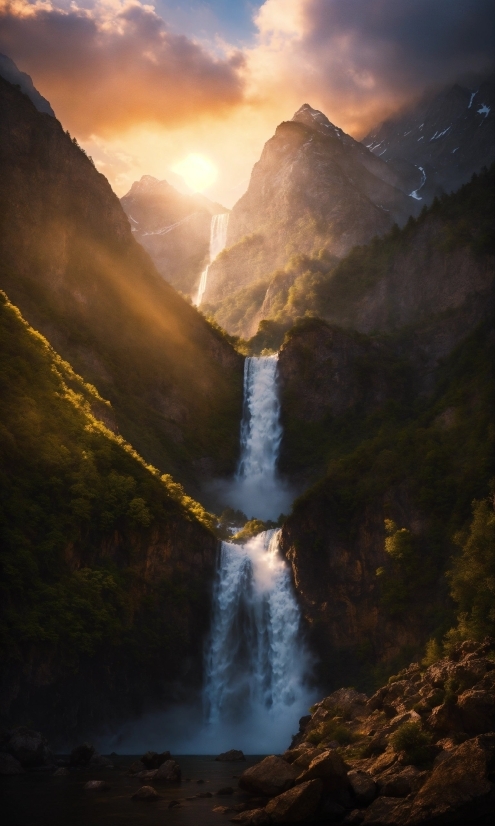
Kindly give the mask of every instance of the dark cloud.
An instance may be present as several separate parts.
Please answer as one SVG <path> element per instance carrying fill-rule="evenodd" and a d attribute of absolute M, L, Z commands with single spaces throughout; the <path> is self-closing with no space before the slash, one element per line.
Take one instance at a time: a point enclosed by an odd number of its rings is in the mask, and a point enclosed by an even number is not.
<path fill-rule="evenodd" d="M 68 12 L 61 9 L 14 5 L 7 2 L 0 6 L 0 51 L 9 55 L 21 69 L 32 75 L 38 88 L 47 96 L 64 123 L 83 137 L 93 132 L 103 134 L 117 131 L 136 123 L 153 122 L 172 126 L 184 123 L 205 113 L 218 114 L 238 104 L 243 99 L 243 87 L 240 70 L 243 64 L 242 54 L 236 53 L 227 59 L 217 59 L 196 43 L 184 36 L 171 33 L 164 22 L 151 8 L 132 1 L 105 18 L 105 11 L 78 9 L 73 4 Z"/>
<path fill-rule="evenodd" d="M 445 84 L 468 72 L 483 72 L 493 69 L 495 16 L 493 0 L 308 0 L 304 3 L 305 35 L 303 47 L 317 67 L 321 80 L 326 76 L 332 89 L 348 93 L 357 101 L 378 94 L 406 95 L 420 92 L 427 86 Z"/>

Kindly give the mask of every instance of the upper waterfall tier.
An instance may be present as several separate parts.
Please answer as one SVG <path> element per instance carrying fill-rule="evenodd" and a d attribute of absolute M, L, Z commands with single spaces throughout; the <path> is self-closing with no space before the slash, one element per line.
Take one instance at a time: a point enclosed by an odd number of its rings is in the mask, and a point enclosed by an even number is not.
<path fill-rule="evenodd" d="M 201 275 L 197 296 L 195 302 L 195 306 L 200 306 L 207 287 L 208 279 L 208 273 L 210 265 L 225 247 L 227 238 L 227 232 L 230 212 L 214 214 L 211 220 L 209 254 L 209 263 L 203 271 Z"/>

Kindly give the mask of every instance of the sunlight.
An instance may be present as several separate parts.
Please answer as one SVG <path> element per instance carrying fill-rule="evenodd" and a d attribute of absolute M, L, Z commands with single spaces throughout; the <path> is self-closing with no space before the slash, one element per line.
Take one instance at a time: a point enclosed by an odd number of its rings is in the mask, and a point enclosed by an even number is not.
<path fill-rule="evenodd" d="M 193 152 L 170 168 L 172 171 L 181 176 L 189 188 L 197 192 L 202 192 L 216 181 L 218 174 L 218 169 L 209 159 Z"/>

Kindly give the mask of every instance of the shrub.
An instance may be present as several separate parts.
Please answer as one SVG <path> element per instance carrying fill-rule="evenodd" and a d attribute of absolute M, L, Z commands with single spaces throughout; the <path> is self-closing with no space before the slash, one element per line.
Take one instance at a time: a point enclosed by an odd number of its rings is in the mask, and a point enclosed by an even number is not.
<path fill-rule="evenodd" d="M 399 727 L 391 736 L 390 741 L 395 752 L 404 752 L 406 759 L 409 764 L 418 765 L 428 762 L 430 755 L 431 736 L 428 732 L 423 731 L 419 723 L 411 722 L 406 722 Z"/>

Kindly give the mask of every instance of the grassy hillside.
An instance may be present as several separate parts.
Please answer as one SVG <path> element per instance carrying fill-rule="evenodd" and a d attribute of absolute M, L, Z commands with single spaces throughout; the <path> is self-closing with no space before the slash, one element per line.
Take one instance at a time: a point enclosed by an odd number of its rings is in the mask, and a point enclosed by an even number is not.
<path fill-rule="evenodd" d="M 161 278 L 148 256 L 132 236 L 127 217 L 104 176 L 98 173 L 89 159 L 53 117 L 37 112 L 27 96 L 0 78 L 0 105 L 3 111 L 0 132 L 0 285 L 36 329 L 40 330 L 77 371 L 113 403 L 113 427 L 140 450 L 141 455 L 165 472 L 172 473 L 194 490 L 199 477 L 231 472 L 235 466 L 242 401 L 242 360 L 223 336 Z"/>
<path fill-rule="evenodd" d="M 0 556 L 1 571 L 0 633 L 3 715 L 8 722 L 31 722 L 64 732 L 133 714 L 154 701 L 161 701 L 188 661 L 192 685 L 201 669 L 201 629 L 208 610 L 217 543 L 209 528 L 212 518 L 171 479 L 146 463 L 127 442 L 107 429 L 98 416 L 111 414 L 111 407 L 51 347 L 43 337 L 30 327 L 4 293 L 0 293 Z"/>

